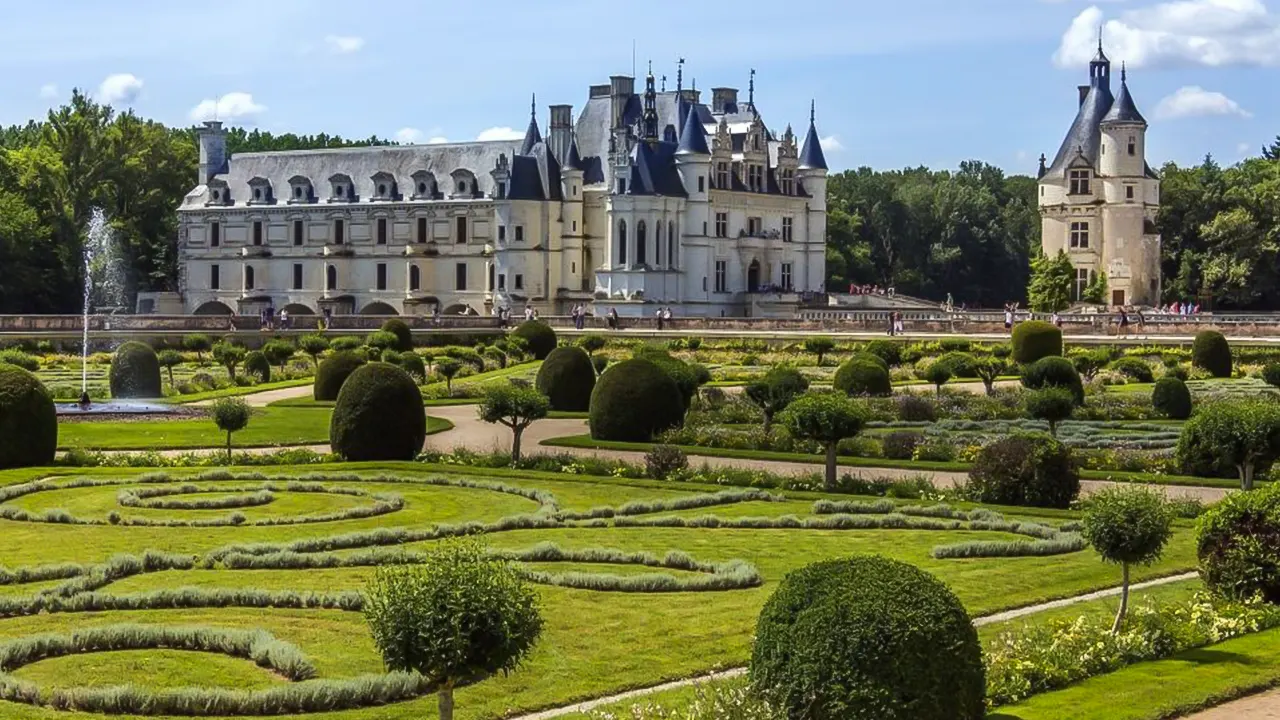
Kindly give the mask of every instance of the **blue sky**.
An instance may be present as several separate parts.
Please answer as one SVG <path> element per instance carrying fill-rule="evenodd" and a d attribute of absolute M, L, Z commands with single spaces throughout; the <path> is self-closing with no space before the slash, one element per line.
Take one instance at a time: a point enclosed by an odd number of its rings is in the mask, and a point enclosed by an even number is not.
<path fill-rule="evenodd" d="M 950 168 L 969 157 L 989 161 L 1011 172 L 1033 173 L 1040 152 L 1053 156 L 1075 113 L 1075 85 L 1087 81 L 1087 62 L 1101 24 L 1113 61 L 1128 60 L 1131 91 L 1150 122 L 1149 161 L 1197 162 L 1208 151 L 1225 163 L 1236 162 L 1280 133 L 1280 0 L 899 0 L 889 3 L 854 0 L 601 2 L 597 0 L 371 3 L 283 0 L 221 0 L 215 3 L 180 3 L 169 0 L 67 0 L 54 4 L 0 0 L 0 124 L 39 117 L 77 88 L 170 124 L 188 124 L 218 104 L 223 120 L 268 130 L 459 141 L 498 136 L 526 125 L 530 92 L 537 92 L 542 124 L 550 103 L 584 104 L 588 86 L 632 69 L 632 39 L 641 75 L 649 58 L 674 88 L 677 57 L 686 57 L 685 84 L 739 87 L 745 97 L 749 68 L 757 69 L 756 96 L 766 123 L 779 132 L 789 121 L 802 131 L 811 97 L 817 101 L 819 128 L 834 170 L 865 165 L 880 169 L 919 165 Z"/>

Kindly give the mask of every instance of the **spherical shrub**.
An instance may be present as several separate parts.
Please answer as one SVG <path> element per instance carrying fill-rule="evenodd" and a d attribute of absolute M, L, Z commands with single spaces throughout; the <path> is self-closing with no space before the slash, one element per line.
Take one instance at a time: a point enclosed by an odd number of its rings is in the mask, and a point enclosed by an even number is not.
<path fill-rule="evenodd" d="M 580 347 L 567 346 L 554 349 L 543 362 L 536 377 L 536 388 L 550 399 L 551 406 L 554 410 L 579 412 L 589 410 L 592 392 L 596 382 L 596 373 L 588 354 Z"/>
<path fill-rule="evenodd" d="M 935 422 L 937 418 L 937 408 L 935 402 L 930 398 L 915 394 L 909 393 L 898 399 L 897 407 L 899 420 L 907 422 Z"/>
<path fill-rule="evenodd" d="M 396 336 L 397 342 L 395 349 L 401 352 L 412 351 L 414 344 L 411 329 L 403 320 L 396 318 L 392 318 L 383 323 L 380 329 L 383 332 L 388 332 Z"/>
<path fill-rule="evenodd" d="M 893 459 L 901 459 L 905 460 L 913 458 L 916 448 L 923 443 L 924 437 L 922 433 L 911 431 L 896 431 L 885 435 L 882 441 L 882 450 L 884 458 Z"/>
<path fill-rule="evenodd" d="M 336 400 L 343 385 L 356 369 L 365 364 L 365 360 L 353 352 L 347 351 L 338 351 L 333 353 L 321 363 L 316 373 L 313 391 L 313 398 L 318 401 L 332 401 Z"/>
<path fill-rule="evenodd" d="M 865 352 L 855 352 L 850 355 L 848 360 L 856 360 L 866 362 L 870 362 L 878 365 L 888 372 L 890 368 L 890 364 L 877 354 Z"/>
<path fill-rule="evenodd" d="M 1194 366 L 1205 370 L 1217 378 L 1229 378 L 1232 374 L 1232 359 L 1230 347 L 1225 337 L 1219 332 L 1206 330 L 1197 334 L 1194 340 L 1192 350 L 1192 362 Z"/>
<path fill-rule="evenodd" d="M 994 504 L 1037 507 L 1067 508 L 1079 493 L 1080 481 L 1078 471 L 1067 447 L 1052 437 L 1041 434 L 1017 434 L 995 441 L 980 450 L 970 471 L 966 491 L 974 501 Z"/>
<path fill-rule="evenodd" d="M 1062 357 L 1048 356 L 1025 367 L 1022 372 L 1021 381 L 1024 387 L 1031 390 L 1038 390 L 1050 387 L 1063 387 L 1071 390 L 1075 396 L 1077 404 L 1084 404 L 1084 390 L 1081 378 L 1071 362 Z"/>
<path fill-rule="evenodd" d="M 1280 363 L 1270 363 L 1263 368 L 1262 373 L 1262 379 L 1271 386 L 1280 388 Z"/>
<path fill-rule="evenodd" d="M 1015 325 L 1012 334 L 1013 355 L 1014 361 L 1023 364 L 1033 363 L 1045 357 L 1063 355 L 1063 341 L 1061 329 L 1048 322 L 1033 320 Z"/>
<path fill-rule="evenodd" d="M 836 372 L 833 383 L 834 388 L 851 396 L 888 396 L 893 392 L 889 374 L 883 365 L 861 358 L 855 358 L 846 361 Z"/>
<path fill-rule="evenodd" d="M 270 381 L 271 373 L 271 366 L 265 354 L 261 351 L 254 350 L 248 353 L 243 362 L 243 370 L 245 374 L 253 376 L 260 383 L 266 383 Z"/>
<path fill-rule="evenodd" d="M 592 437 L 599 440 L 646 442 L 652 440 L 656 434 L 681 424 L 685 410 L 680 390 L 669 374 L 650 361 L 641 359 L 631 359 L 613 365 L 600 377 L 591 394 L 589 408 L 589 425 Z"/>
<path fill-rule="evenodd" d="M 1191 394 L 1185 382 L 1175 377 L 1164 377 L 1156 383 L 1152 397 L 1153 406 L 1156 411 L 1167 418 L 1183 420 L 1190 417 L 1193 405 Z"/>
<path fill-rule="evenodd" d="M 1150 383 L 1154 381 L 1154 374 L 1150 365 L 1137 357 L 1123 357 L 1111 363 L 1111 369 L 1124 375 L 1132 381 L 1140 383 Z"/>
<path fill-rule="evenodd" d="M 1223 596 L 1243 600 L 1259 595 L 1269 603 L 1280 604 L 1280 484 L 1272 484 L 1262 489 L 1229 494 L 1225 499 L 1211 506 L 1200 519 L 1197 529 L 1197 550 L 1201 577 L 1210 589 Z"/>
<path fill-rule="evenodd" d="M 863 352 L 874 355 L 880 358 L 889 366 L 895 366 L 901 363 L 901 347 L 899 343 L 887 340 L 874 340 L 867 343 L 863 348 Z"/>
<path fill-rule="evenodd" d="M 530 320 L 521 324 L 513 331 L 513 335 L 523 339 L 527 344 L 528 352 L 540 360 L 545 359 L 555 348 L 557 344 L 557 337 L 555 331 L 546 323 L 534 320 Z"/>
<path fill-rule="evenodd" d="M 977 379 L 976 366 L 977 362 L 975 358 L 966 352 L 952 351 L 941 356 L 933 363 L 943 365 L 951 371 L 951 377 L 967 379 Z"/>
<path fill-rule="evenodd" d="M 984 716 L 985 679 L 980 646 L 974 626 L 959 599 L 937 578 L 907 563 L 878 556 L 865 555 L 816 563 L 788 574 L 760 612 L 750 667 L 752 685 L 788 717 L 810 720 L 978 720 Z"/>
<path fill-rule="evenodd" d="M 15 365 L 0 364 L 0 469 L 52 465 L 55 456 L 58 434 L 58 424 L 53 399 L 35 375 Z"/>
<path fill-rule="evenodd" d="M 117 348 L 111 362 L 109 377 L 110 392 L 113 398 L 157 398 L 162 397 L 160 365 L 156 354 L 149 344 L 138 342 L 126 342 Z"/>
<path fill-rule="evenodd" d="M 633 351 L 633 357 L 651 362 L 656 365 L 670 376 L 679 390 L 685 411 L 690 407 L 694 396 L 701 385 L 710 380 L 710 373 L 701 365 L 687 363 L 670 355 L 665 349 L 650 345 L 644 345 Z"/>
<path fill-rule="evenodd" d="M 331 420 L 330 440 L 333 451 L 349 461 L 412 460 L 422 451 L 426 436 L 426 417 L 421 394 L 416 384 L 402 369 L 383 363 L 373 363 L 356 368 L 341 386 Z"/>

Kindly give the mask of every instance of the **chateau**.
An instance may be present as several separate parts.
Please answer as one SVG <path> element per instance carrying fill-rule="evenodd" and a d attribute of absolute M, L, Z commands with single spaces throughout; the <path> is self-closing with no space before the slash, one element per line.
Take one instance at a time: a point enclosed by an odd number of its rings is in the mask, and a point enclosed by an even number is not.
<path fill-rule="evenodd" d="M 1078 87 L 1079 109 L 1073 124 L 1050 166 L 1041 156 L 1039 174 L 1039 205 L 1042 217 L 1042 249 L 1047 255 L 1067 251 L 1076 269 L 1075 296 L 1077 300 L 1098 274 L 1105 272 L 1107 291 L 1105 302 L 1112 305 L 1157 305 L 1161 299 L 1161 239 L 1154 224 L 1160 201 L 1160 179 L 1145 161 L 1146 121 L 1136 107 L 1127 84 L 1126 72 L 1122 67 L 1119 94 L 1113 95 L 1111 87 L 1111 64 L 1099 42 L 1098 53 L 1090 64 L 1090 84 Z"/>
<path fill-rule="evenodd" d="M 543 313 L 564 314 L 580 303 L 597 314 L 651 315 L 661 306 L 690 317 L 760 315 L 762 298 L 774 313 L 792 315 L 803 293 L 824 288 L 827 166 L 812 115 L 802 145 L 791 129 L 772 133 L 756 108 L 753 77 L 745 103 L 734 88 L 713 88 L 709 106 L 696 89 L 684 89 L 682 65 L 675 92 L 657 90 L 651 69 L 639 94 L 631 76 L 613 76 L 608 84 L 591 86 L 585 107 L 575 120 L 570 105 L 552 105 L 545 136 L 538 123 L 536 102 L 523 140 L 237 154 L 228 158 L 222 123 L 206 122 L 200 133 L 199 183 L 179 206 L 180 292 L 184 311 L 199 314 L 255 314 L 268 307 L 297 316 L 330 310 L 335 314 L 491 314 L 503 306 L 520 313 L 527 303 Z"/>

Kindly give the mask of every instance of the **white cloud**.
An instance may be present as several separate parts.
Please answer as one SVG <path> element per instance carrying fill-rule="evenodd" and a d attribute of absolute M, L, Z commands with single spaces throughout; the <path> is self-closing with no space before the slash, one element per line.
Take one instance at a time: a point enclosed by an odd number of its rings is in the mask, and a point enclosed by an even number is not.
<path fill-rule="evenodd" d="M 51 100 L 57 99 L 60 93 L 57 85 L 50 83 L 43 85 L 40 89 L 39 94 L 42 99 Z"/>
<path fill-rule="evenodd" d="M 198 122 L 215 119 L 222 120 L 243 120 L 252 118 L 265 112 L 267 108 L 255 102 L 251 94 L 243 92 L 232 92 L 215 99 L 205 99 L 190 111 L 191 120 Z"/>
<path fill-rule="evenodd" d="M 396 131 L 394 137 L 397 142 L 408 144 L 418 143 L 422 137 L 422 131 L 416 128 L 406 127 Z"/>
<path fill-rule="evenodd" d="M 445 144 L 449 142 L 447 138 L 440 136 L 434 136 L 426 140 L 426 144 Z"/>
<path fill-rule="evenodd" d="M 838 152 L 844 149 L 842 144 L 836 135 L 830 135 L 832 136 L 820 137 L 820 144 L 824 151 L 825 152 Z"/>
<path fill-rule="evenodd" d="M 349 54 L 357 52 L 364 47 L 365 41 L 362 37 L 354 36 L 347 36 L 329 35 L 325 37 L 325 43 L 330 52 L 337 54 Z"/>
<path fill-rule="evenodd" d="M 108 76 L 101 84 L 98 91 L 98 100 L 109 105 L 130 105 L 137 99 L 143 87 L 143 81 L 130 73 L 119 73 Z"/>
<path fill-rule="evenodd" d="M 1253 117 L 1251 113 L 1241 107 L 1238 103 L 1219 92 L 1208 91 L 1198 86 L 1184 86 L 1160 101 L 1156 107 L 1155 114 L 1159 119 L 1170 119 L 1211 116 L 1236 116 L 1244 118 Z"/>
<path fill-rule="evenodd" d="M 1246 142 L 1242 142 L 1237 145 L 1237 153 L 1242 157 L 1249 155 L 1253 147 L 1250 143 Z"/>
<path fill-rule="evenodd" d="M 481 132 L 477 137 L 477 141 L 503 141 L 518 140 L 524 137 L 524 132 L 515 130 L 512 127 L 495 127 L 489 128 Z"/>
<path fill-rule="evenodd" d="M 1117 18 L 1105 19 L 1103 10 L 1095 4 L 1081 12 L 1066 31 L 1052 60 L 1060 67 L 1077 67 L 1087 64 L 1096 52 L 1099 26 L 1103 28 L 1106 52 L 1114 60 L 1124 60 L 1131 67 L 1162 67 L 1184 65 L 1224 66 L 1243 65 L 1267 66 L 1280 65 L 1280 16 L 1272 14 L 1261 0 L 1175 0 L 1121 12 Z"/>

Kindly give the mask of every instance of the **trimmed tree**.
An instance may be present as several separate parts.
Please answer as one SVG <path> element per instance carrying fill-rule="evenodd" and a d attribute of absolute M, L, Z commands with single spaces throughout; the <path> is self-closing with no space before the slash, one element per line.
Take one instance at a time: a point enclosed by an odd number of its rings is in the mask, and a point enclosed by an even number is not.
<path fill-rule="evenodd" d="M 438 705 L 441 720 L 453 720 L 455 688 L 516 669 L 534 646 L 543 628 L 536 594 L 511 564 L 489 553 L 474 540 L 446 539 L 425 550 L 419 564 L 379 567 L 365 591 L 363 613 L 387 670 L 413 672 L 439 680 Z"/>
<path fill-rule="evenodd" d="M 247 353 L 244 358 L 243 365 L 243 370 L 246 375 L 255 376 L 258 383 L 266 383 L 270 381 L 271 375 L 271 365 L 265 354 L 261 351 L 256 350 Z"/>
<path fill-rule="evenodd" d="M 217 427 L 226 433 L 226 441 L 227 463 L 230 464 L 232 459 L 232 434 L 243 429 L 248 425 L 251 415 L 251 409 L 243 399 L 236 397 L 218 398 L 210 408 L 210 413 Z"/>
<path fill-rule="evenodd" d="M 452 397 L 452 381 L 461 371 L 463 366 L 462 362 L 454 358 L 445 356 L 437 359 L 434 365 L 436 373 L 443 377 L 446 383 L 446 390 L 448 395 Z"/>
<path fill-rule="evenodd" d="M 1178 441 L 1176 453 L 1179 461 L 1188 472 L 1203 471 L 1208 467 L 1223 465 L 1235 468 L 1243 490 L 1253 490 L 1255 476 L 1268 470 L 1280 454 L 1280 407 L 1272 401 L 1249 399 L 1217 402 L 1203 407 L 1185 425 Z"/>
<path fill-rule="evenodd" d="M 327 338 L 321 335 L 315 334 L 306 335 L 299 339 L 299 348 L 313 360 L 313 365 L 318 369 L 320 363 L 319 356 L 329 349 L 330 344 Z"/>
<path fill-rule="evenodd" d="M 1192 351 L 1192 364 L 1208 372 L 1216 378 L 1229 378 L 1232 374 L 1232 359 L 1230 347 L 1222 333 L 1216 331 L 1206 330 L 1197 334 L 1193 342 Z"/>
<path fill-rule="evenodd" d="M 1049 322 L 1037 320 L 1029 320 L 1015 326 L 1012 333 L 1012 352 L 1014 361 L 1021 364 L 1031 364 L 1047 356 L 1063 356 L 1063 338 L 1061 329 Z"/>
<path fill-rule="evenodd" d="M 816 355 L 817 359 L 817 366 L 822 367 L 825 354 L 835 349 L 835 343 L 833 338 L 822 336 L 806 338 L 803 343 L 803 347 L 805 351 Z"/>
<path fill-rule="evenodd" d="M 659 433 L 681 424 L 684 416 L 684 402 L 679 388 L 669 374 L 652 362 L 642 359 L 630 359 L 613 365 L 601 375 L 592 392 L 589 413 L 589 426 L 593 439 L 635 442 L 649 442 Z"/>
<path fill-rule="evenodd" d="M 1163 496 L 1157 492 L 1139 487 L 1112 487 L 1101 490 L 1088 498 L 1081 523 L 1082 535 L 1097 551 L 1104 561 L 1121 565 L 1122 580 L 1120 605 L 1112 629 L 1112 633 L 1119 633 L 1128 607 L 1131 565 L 1146 566 L 1158 560 L 1171 536 L 1174 516 Z"/>
<path fill-rule="evenodd" d="M 596 372 L 586 351 L 580 347 L 566 346 L 557 348 L 550 353 L 539 368 L 535 384 L 538 390 L 549 398 L 552 408 L 559 411 L 581 412 L 589 410 L 591 394 L 596 382 Z"/>
<path fill-rule="evenodd" d="M 224 341 L 213 345 L 212 354 L 215 361 L 226 369 L 231 380 L 236 380 L 236 369 L 246 357 L 247 351 L 243 346 Z"/>
<path fill-rule="evenodd" d="M 887 366 L 895 366 L 901 363 L 901 345 L 894 341 L 878 339 L 870 341 L 862 348 L 862 352 L 876 356 L 885 362 Z"/>
<path fill-rule="evenodd" d="M 1193 400 L 1187 385 L 1183 380 L 1175 377 L 1166 376 L 1156 382 L 1152 396 L 1153 409 L 1168 418 L 1183 420 L 1190 417 L 1193 409 Z"/>
<path fill-rule="evenodd" d="M 936 395 L 940 398 L 942 388 L 952 377 L 952 369 L 950 365 L 939 361 L 935 361 L 927 366 L 921 375 L 923 379 L 935 386 Z"/>
<path fill-rule="evenodd" d="M 1059 422 L 1070 418 L 1076 406 L 1074 394 L 1069 388 L 1051 387 L 1027 393 L 1025 401 L 1026 409 L 1029 417 L 1047 422 L 1051 436 L 1056 437 L 1056 431 Z"/>
<path fill-rule="evenodd" d="M 158 398 L 163 396 L 159 361 L 155 352 L 149 344 L 133 341 L 119 345 L 113 356 L 109 373 L 109 381 L 110 391 L 113 398 Z"/>
<path fill-rule="evenodd" d="M 1026 433 L 1004 437 L 985 446 L 979 451 L 971 468 L 965 492 L 972 501 L 992 504 L 1035 507 L 1068 508 L 1078 495 L 1080 487 L 1080 476 L 1068 448 L 1053 437 L 1042 433 Z"/>
<path fill-rule="evenodd" d="M 989 357 L 977 360 L 974 366 L 975 375 L 983 382 L 985 393 L 989 396 L 994 394 L 994 383 L 1003 375 L 1009 371 L 1009 365 L 1004 360 L 994 357 Z"/>
<path fill-rule="evenodd" d="M 850 396 L 887 396 L 892 394 L 892 385 L 887 368 L 879 358 L 859 356 L 848 360 L 839 367 L 833 379 L 833 388 Z"/>
<path fill-rule="evenodd" d="M 166 349 L 157 353 L 157 360 L 159 365 L 166 370 L 171 389 L 175 386 L 175 382 L 173 372 L 173 368 L 183 363 L 183 356 L 176 350 L 170 349 Z"/>
<path fill-rule="evenodd" d="M 1039 390 L 1051 387 L 1058 387 L 1070 389 L 1078 405 L 1084 405 L 1084 389 L 1082 381 L 1072 364 L 1064 358 L 1050 355 L 1023 368 L 1021 379 L 1023 386 L 1030 390 Z"/>
<path fill-rule="evenodd" d="M 478 415 L 482 421 L 504 425 L 512 430 L 513 436 L 511 455 L 513 463 L 518 463 L 521 455 L 521 441 L 523 432 L 536 420 L 546 417 L 552 406 L 547 396 L 535 388 L 507 383 L 491 384 L 485 388 L 483 398 L 478 407 Z"/>
<path fill-rule="evenodd" d="M 283 370 L 285 366 L 297 351 L 296 346 L 285 340 L 274 340 L 265 344 L 262 349 L 263 354 L 270 364 L 277 366 Z"/>
<path fill-rule="evenodd" d="M 1111 354 L 1108 350 L 1101 348 L 1096 348 L 1074 355 L 1070 358 L 1073 366 L 1080 375 L 1086 380 L 1092 380 L 1100 370 L 1107 366 L 1111 359 Z"/>
<path fill-rule="evenodd" d="M 856 436 L 862 431 L 867 419 L 867 412 L 861 405 L 838 393 L 825 392 L 821 393 L 809 393 L 795 400 L 781 415 L 780 419 L 793 437 L 816 441 L 824 446 L 826 459 L 824 490 L 831 491 L 836 488 L 837 448 L 839 441 Z"/>
<path fill-rule="evenodd" d="M 770 432 L 775 415 L 781 412 L 808 389 L 809 381 L 795 368 L 780 366 L 772 369 L 761 379 L 749 383 L 744 389 L 744 393 L 748 400 L 760 408 L 764 417 L 763 429 L 766 434 Z"/>
<path fill-rule="evenodd" d="M 513 335 L 522 339 L 527 343 L 528 351 L 537 359 L 541 360 L 546 358 L 557 345 L 557 337 L 555 331 L 545 322 L 534 320 L 530 320 L 522 323 L 512 331 Z"/>
<path fill-rule="evenodd" d="M 330 442 L 333 451 L 348 461 L 412 460 L 423 450 L 426 436 L 426 416 L 421 393 L 414 381 L 400 368 L 384 363 L 370 363 L 356 369 L 341 387 L 331 419 Z"/>
<path fill-rule="evenodd" d="M 203 353 L 211 351 L 212 343 L 209 337 L 203 334 L 191 334 L 183 337 L 182 344 L 183 348 L 189 351 L 197 354 L 197 363 L 203 365 Z"/>
<path fill-rule="evenodd" d="M 0 363 L 0 469 L 52 465 L 57 450 L 58 424 L 54 401 L 38 378 L 30 372 L 14 365 Z"/>
<path fill-rule="evenodd" d="M 388 332 L 392 334 L 398 339 L 394 349 L 400 352 L 405 352 L 412 351 L 414 347 L 414 343 L 411 328 L 402 320 L 398 318 L 391 318 L 384 322 L 380 329 L 383 332 Z"/>

